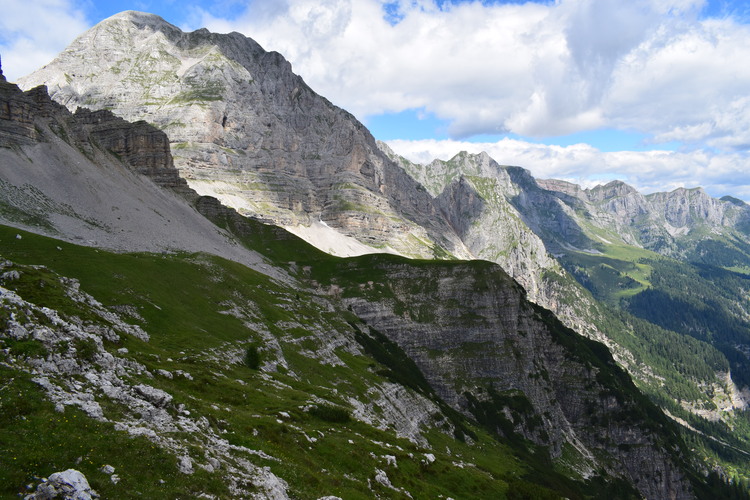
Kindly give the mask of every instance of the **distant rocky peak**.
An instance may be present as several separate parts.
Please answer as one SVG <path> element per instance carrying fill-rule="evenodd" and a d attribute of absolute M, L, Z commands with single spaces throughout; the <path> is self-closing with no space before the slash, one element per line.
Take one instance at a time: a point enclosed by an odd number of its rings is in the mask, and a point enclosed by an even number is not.
<path fill-rule="evenodd" d="M 514 195 L 519 191 L 512 184 L 517 181 L 537 187 L 530 172 L 519 167 L 513 167 L 503 166 L 496 162 L 487 152 L 473 153 L 461 151 L 448 160 L 436 159 L 426 165 L 414 164 L 403 159 L 399 161 L 402 167 L 425 186 L 434 196 L 438 195 L 460 176 L 477 177 L 488 179 L 493 179 L 504 193 Z"/>
<path fill-rule="evenodd" d="M 633 187 L 620 180 L 613 180 L 604 185 L 599 185 L 587 190 L 593 199 L 600 199 L 602 202 L 612 198 L 639 194 L 637 190 Z"/>
<path fill-rule="evenodd" d="M 507 173 L 512 181 L 518 186 L 524 189 L 540 190 L 540 187 L 537 181 L 529 170 L 525 168 L 517 166 L 507 166 L 503 168 Z"/>
<path fill-rule="evenodd" d="M 495 161 L 484 151 L 477 153 L 470 153 L 464 150 L 457 153 L 454 157 L 449 160 L 449 162 L 463 163 L 482 164 L 488 164 Z"/>
<path fill-rule="evenodd" d="M 605 202 L 614 198 L 629 196 L 640 196 L 637 190 L 633 187 L 619 180 L 614 180 L 602 185 L 598 185 L 592 188 L 584 188 L 577 184 L 563 180 L 551 179 L 546 179 L 542 180 L 536 180 L 540 187 L 547 190 L 559 193 L 576 198 L 588 202 Z"/>
<path fill-rule="evenodd" d="M 733 204 L 740 207 L 747 206 L 747 203 L 744 201 L 734 197 L 732 196 L 726 195 L 722 197 L 721 196 L 720 201 L 732 203 Z"/>
<path fill-rule="evenodd" d="M 711 197 L 701 188 L 688 189 L 681 187 L 666 193 L 654 193 L 646 197 L 655 209 L 663 215 L 668 223 L 675 227 L 689 227 L 701 223 L 707 223 L 713 225 L 724 225 L 726 212 L 728 207 L 734 207 L 729 203 L 725 203 Z"/>

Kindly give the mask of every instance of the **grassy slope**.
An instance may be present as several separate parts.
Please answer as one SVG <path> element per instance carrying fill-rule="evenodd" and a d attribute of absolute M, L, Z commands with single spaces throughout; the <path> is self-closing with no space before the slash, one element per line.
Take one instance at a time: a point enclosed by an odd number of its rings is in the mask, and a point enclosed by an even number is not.
<path fill-rule="evenodd" d="M 78 279 L 85 290 L 107 306 L 124 306 L 141 316 L 129 318 L 151 334 L 149 343 L 129 337 L 107 349 L 128 348 L 130 357 L 144 364 L 150 370 L 186 371 L 193 380 L 176 377 L 139 380 L 172 393 L 175 404 L 184 404 L 193 414 L 205 416 L 215 430 L 232 443 L 263 451 L 279 460 L 252 459 L 288 481 L 292 494 L 300 499 L 332 494 L 347 498 L 369 498 L 372 494 L 367 485 L 389 496 L 404 496 L 373 482 L 375 468 L 385 469 L 394 486 L 408 489 L 417 497 L 502 498 L 509 489 L 546 496 L 545 490 L 521 478 L 525 470 L 511 450 L 476 428 L 472 429 L 481 441 L 472 447 L 435 430 L 427 434 L 431 447 L 424 448 L 358 421 L 330 422 L 303 410 L 315 396 L 343 409 L 350 409 L 345 394 L 367 400 L 367 388 L 385 382 L 377 362 L 368 357 L 338 352 L 346 366 L 327 366 L 300 353 L 302 345 L 313 350 L 320 341 L 317 330 L 329 328 L 345 332 L 352 328 L 301 291 L 280 287 L 261 275 L 234 263 L 199 255 L 110 254 L 0 227 L 0 246 L 3 256 L 21 264 L 43 264 L 56 273 Z M 12 497 L 37 478 L 71 467 L 79 468 L 104 497 L 194 497 L 199 491 L 221 496 L 228 494 L 220 471 L 212 473 L 199 469 L 190 476 L 177 472 L 175 457 L 144 439 L 114 431 L 111 424 L 93 421 L 71 407 L 58 414 L 44 397 L 41 389 L 7 361 L 24 357 L 30 348 L 5 339 L 0 381 L 2 409 L 0 413 L 0 496 Z M 233 316 L 219 313 L 230 303 L 242 304 L 281 341 L 288 367 L 262 375 L 239 362 L 224 361 L 251 344 L 259 345 L 266 362 L 275 355 L 263 345 L 263 335 Z M 51 286 L 39 287 L 39 282 L 54 283 L 55 275 L 49 271 L 24 269 L 24 279 L 14 283 L 27 300 L 59 309 L 63 314 L 86 315 Z M 97 469 L 106 464 L 113 465 L 123 481 L 115 486 Z M 399 467 L 387 467 L 382 456 L 395 455 Z M 108 416 L 128 411 L 102 403 Z M 432 466 L 421 463 L 426 451 L 438 458 Z M 291 247 L 280 243 L 276 250 L 281 255 Z M 297 323 L 290 331 L 273 325 Z M 192 453 L 200 457 L 200 443 L 194 443 Z M 477 465 L 462 468 L 461 461 Z"/>

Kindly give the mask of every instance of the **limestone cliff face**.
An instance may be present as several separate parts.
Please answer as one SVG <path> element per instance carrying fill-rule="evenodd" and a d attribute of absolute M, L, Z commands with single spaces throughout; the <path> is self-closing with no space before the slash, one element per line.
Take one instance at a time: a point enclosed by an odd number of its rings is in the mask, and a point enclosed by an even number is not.
<path fill-rule="evenodd" d="M 38 118 L 42 119 L 51 117 L 64 108 L 50 100 L 45 87 L 39 87 L 24 93 L 15 85 L 2 79 L 0 83 L 0 147 L 12 147 L 18 145 L 34 144 L 41 139 L 41 133 L 35 126 L 35 120 Z"/>
<path fill-rule="evenodd" d="M 120 158 L 138 173 L 148 176 L 158 185 L 180 191 L 186 194 L 190 191 L 185 180 L 180 177 L 174 166 L 168 138 L 165 133 L 143 121 L 132 123 L 116 116 L 107 110 L 93 111 L 79 107 L 75 114 L 76 122 L 81 125 L 91 139 Z"/>
<path fill-rule="evenodd" d="M 747 240 L 750 217 L 750 207 L 740 201 L 712 199 L 702 188 L 689 189 L 679 188 L 667 193 L 642 194 L 621 181 L 613 181 L 605 185 L 589 189 L 554 180 L 539 180 L 539 185 L 568 206 L 581 206 L 575 222 L 581 227 L 588 225 L 607 231 L 614 240 L 655 251 L 662 254 L 681 258 L 690 253 L 698 243 L 709 235 L 733 234 Z"/>
<path fill-rule="evenodd" d="M 668 193 L 655 193 L 646 198 L 657 214 L 663 214 L 664 219 L 672 226 L 678 228 L 694 226 L 698 224 L 707 224 L 715 226 L 730 226 L 737 222 L 738 211 L 735 204 L 711 198 L 702 188 L 689 189 L 679 188 Z"/>
<path fill-rule="evenodd" d="M 500 179 L 469 176 L 462 176 L 445 188 L 437 199 L 445 215 L 465 244 L 477 258 L 485 259 L 498 263 L 526 289 L 531 299 L 546 304 L 547 300 L 543 293 L 543 275 L 546 270 L 560 270 L 559 266 L 548 253 L 542 241 L 528 228 L 515 208 L 505 198 Z"/>
<path fill-rule="evenodd" d="M 256 42 L 237 33 L 213 34 L 204 29 L 187 34 L 154 15 L 126 11 L 100 23 L 77 39 L 49 65 L 21 81 L 22 88 L 46 83 L 54 99 L 72 109 L 81 106 L 109 110 L 129 120 L 145 119 L 165 131 L 171 139 L 177 169 L 198 194 L 214 196 L 242 213 L 284 226 L 307 225 L 320 220 L 365 243 L 410 255 L 431 256 L 434 243 L 460 256 L 469 255 L 444 221 L 428 193 L 377 149 L 373 137 L 355 118 L 315 93 L 291 70 L 291 66 L 280 54 L 263 50 Z"/>
<path fill-rule="evenodd" d="M 485 153 L 476 154 L 460 153 L 448 161 L 435 160 L 428 165 L 415 164 L 397 155 L 381 142 L 380 147 L 434 195 L 443 213 L 455 231 L 474 256 L 497 263 L 524 287 L 530 300 L 552 310 L 570 327 L 592 338 L 606 341 L 593 324 L 596 306 L 591 298 L 559 264 L 553 254 L 560 252 L 560 246 L 545 235 L 563 233 L 568 244 L 582 240 L 581 229 L 573 222 L 574 210 L 540 186 L 527 170 L 517 167 L 501 166 Z"/>
<path fill-rule="evenodd" d="M 66 108 L 51 99 L 45 86 L 40 86 L 23 93 L 16 85 L 0 81 L 0 147 L 14 147 L 42 142 L 49 142 L 50 138 L 44 134 L 45 125 L 54 132 L 92 158 L 95 146 L 100 147 L 122 160 L 124 165 L 139 173 L 152 178 L 157 184 L 187 192 L 187 183 L 180 178 L 174 166 L 168 139 L 165 133 L 143 121 L 131 123 L 105 110 L 93 112 L 81 107 L 72 116 Z"/>
<path fill-rule="evenodd" d="M 426 166 L 414 164 L 396 155 L 384 144 L 380 143 L 381 148 L 434 195 L 442 212 L 462 241 L 475 257 L 495 262 L 524 286 L 531 300 L 549 306 L 551 302 L 545 294 L 543 279 L 545 271 L 561 272 L 560 266 L 548 252 L 543 242 L 524 221 L 524 217 L 512 203 L 525 191 L 511 177 L 508 167 L 502 167 L 485 153 L 471 155 L 463 152 L 448 161 L 436 160 Z"/>
<path fill-rule="evenodd" d="M 522 289 L 494 263 L 478 262 L 417 267 L 387 258 L 369 258 L 366 265 L 352 260 L 347 269 L 347 276 L 368 276 L 350 285 L 352 290 L 331 283 L 345 305 L 374 329 L 400 345 L 416 363 L 443 400 L 506 439 L 527 439 L 548 448 L 553 461 L 572 468 L 581 477 L 590 478 L 603 471 L 634 484 L 645 498 L 691 498 L 691 489 L 681 469 L 681 455 L 666 436 L 676 437 L 674 427 L 634 387 L 627 376 L 614 363 L 604 346 L 585 340 L 563 326 L 551 313 L 528 302 Z"/>

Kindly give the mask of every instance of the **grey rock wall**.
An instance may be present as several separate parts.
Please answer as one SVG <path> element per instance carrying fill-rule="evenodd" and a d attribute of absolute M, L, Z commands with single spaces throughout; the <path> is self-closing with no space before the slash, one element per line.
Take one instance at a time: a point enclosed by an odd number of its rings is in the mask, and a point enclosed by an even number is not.
<path fill-rule="evenodd" d="M 584 339 L 565 327 L 548 311 L 527 302 L 523 289 L 494 264 L 480 262 L 419 268 L 382 259 L 374 267 L 383 273 L 379 293 L 367 293 L 369 283 L 359 284 L 362 296 L 343 299 L 344 303 L 371 327 L 399 345 L 413 359 L 440 396 L 452 406 L 506 439 L 526 439 L 548 448 L 551 460 L 571 465 L 582 478 L 590 478 L 603 471 L 634 484 L 645 498 L 692 498 L 691 487 L 683 471 L 676 429 L 636 388 L 602 345 Z M 348 294 L 346 289 L 339 291 L 345 298 Z M 370 261 L 367 272 L 373 272 Z"/>
<path fill-rule="evenodd" d="M 215 197 L 241 213 L 286 226 L 308 225 L 321 220 L 343 233 L 374 247 L 389 247 L 408 255 L 431 257 L 435 243 L 460 257 L 470 256 L 443 218 L 429 194 L 378 149 L 372 136 L 354 117 L 317 94 L 291 71 L 291 66 L 280 54 L 263 50 L 256 42 L 237 33 L 221 35 L 203 29 L 187 34 L 156 16 L 128 11 L 104 21 L 79 37 L 49 65 L 21 80 L 21 87 L 28 88 L 44 81 L 54 99 L 70 108 L 108 109 L 130 121 L 145 119 L 169 134 L 177 169 L 197 193 Z"/>

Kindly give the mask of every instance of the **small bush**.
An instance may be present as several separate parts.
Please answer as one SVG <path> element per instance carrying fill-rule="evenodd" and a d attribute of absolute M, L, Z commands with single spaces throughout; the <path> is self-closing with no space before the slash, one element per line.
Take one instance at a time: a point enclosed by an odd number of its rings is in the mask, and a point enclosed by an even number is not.
<path fill-rule="evenodd" d="M 261 355 L 257 346 L 253 345 L 249 345 L 246 350 L 244 360 L 245 365 L 254 370 L 258 370 L 260 366 L 261 360 Z"/>
<path fill-rule="evenodd" d="M 319 405 L 311 408 L 309 411 L 310 414 L 324 421 L 334 423 L 345 423 L 350 421 L 351 417 L 349 411 L 343 408 L 329 405 Z"/>
<path fill-rule="evenodd" d="M 74 346 L 77 352 L 79 359 L 87 361 L 92 361 L 98 352 L 98 348 L 96 343 L 93 339 L 89 338 L 85 338 L 81 339 L 74 339 Z"/>
<path fill-rule="evenodd" d="M 48 353 L 47 349 L 42 342 L 33 339 L 25 340 L 5 339 L 5 342 L 8 346 L 13 354 L 14 355 L 22 358 L 37 357 L 46 357 Z"/>

